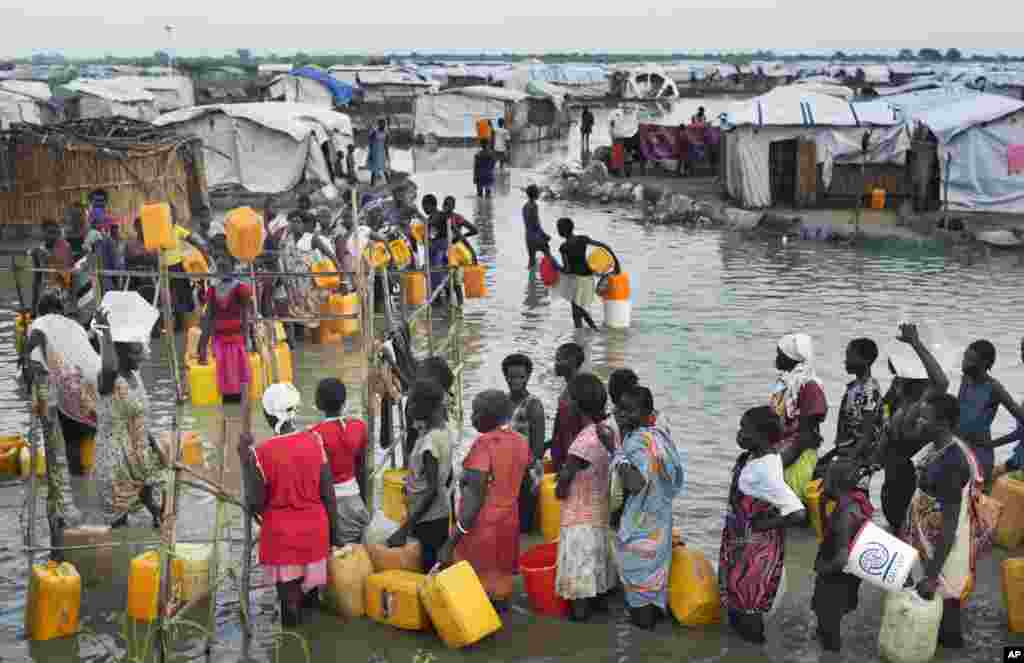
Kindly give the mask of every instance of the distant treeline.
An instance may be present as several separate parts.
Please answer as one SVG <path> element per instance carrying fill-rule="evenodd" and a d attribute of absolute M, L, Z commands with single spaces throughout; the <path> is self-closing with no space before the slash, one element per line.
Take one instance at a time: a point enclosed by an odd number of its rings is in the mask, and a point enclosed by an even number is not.
<path fill-rule="evenodd" d="M 950 63 L 1001 63 L 1024 62 L 1024 56 L 1012 57 L 1004 54 L 990 55 L 963 55 L 956 47 L 944 50 L 926 48 L 915 51 L 905 48 L 897 55 L 873 53 L 849 53 L 837 51 L 830 55 L 812 54 L 778 54 L 772 51 L 762 50 L 743 53 L 626 53 L 606 54 L 596 53 L 496 54 L 394 53 L 387 56 L 339 55 L 307 53 L 251 55 L 251 51 L 242 48 L 238 54 L 218 57 L 180 57 L 175 60 L 175 66 L 201 75 L 204 70 L 226 67 L 240 68 L 254 75 L 260 64 L 314 65 L 326 68 L 336 65 L 383 64 L 392 60 L 409 60 L 420 63 L 439 62 L 522 62 L 538 58 L 546 63 L 585 63 L 608 64 L 631 62 L 667 63 L 684 60 L 717 62 L 741 65 L 757 61 L 790 62 L 817 61 L 881 63 L 894 62 L 919 62 L 925 64 Z M 82 59 L 65 59 L 55 56 L 67 64 L 92 64 L 133 65 L 145 67 L 166 66 L 171 58 L 164 52 L 157 52 L 151 57 L 113 57 Z M 41 63 L 38 57 L 14 61 L 23 64 Z M 51 60 L 48 64 L 57 64 Z"/>

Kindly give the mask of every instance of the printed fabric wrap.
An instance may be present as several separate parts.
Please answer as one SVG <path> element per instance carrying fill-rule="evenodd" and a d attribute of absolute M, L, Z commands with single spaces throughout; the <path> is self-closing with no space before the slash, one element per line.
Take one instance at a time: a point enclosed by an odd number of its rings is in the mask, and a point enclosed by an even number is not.
<path fill-rule="evenodd" d="M 658 428 L 646 427 L 629 434 L 613 461 L 612 472 L 617 473 L 619 467 L 630 464 L 647 480 L 644 490 L 627 498 L 619 530 L 615 542 L 620 575 L 628 605 L 633 609 L 653 604 L 665 610 L 667 603 L 668 581 L 672 552 L 672 504 L 683 488 L 685 472 L 681 455 L 668 434 Z"/>

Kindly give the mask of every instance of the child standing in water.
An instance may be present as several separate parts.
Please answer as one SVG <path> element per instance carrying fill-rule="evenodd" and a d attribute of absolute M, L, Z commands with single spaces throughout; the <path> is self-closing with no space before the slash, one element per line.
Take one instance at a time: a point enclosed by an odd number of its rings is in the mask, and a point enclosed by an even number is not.
<path fill-rule="evenodd" d="M 843 616 L 857 609 L 861 579 L 844 571 L 853 540 L 863 524 L 870 519 L 874 509 L 866 492 L 857 487 L 861 473 L 857 463 L 850 458 L 838 457 L 827 468 L 823 497 L 819 505 L 821 521 L 824 525 L 824 541 L 820 546 L 815 565 L 816 577 L 812 606 L 818 621 L 817 634 L 825 651 L 839 652 L 841 644 L 840 626 Z M 838 504 L 831 514 L 827 514 L 827 504 L 834 501 Z"/>
<path fill-rule="evenodd" d="M 545 233 L 542 227 L 539 215 L 539 210 L 537 202 L 540 196 L 540 191 L 536 184 L 531 184 L 526 189 L 527 201 L 523 207 L 522 212 L 525 229 L 525 240 L 528 257 L 528 270 L 533 270 L 536 265 L 536 253 L 545 254 L 549 249 L 550 236 Z"/>
<path fill-rule="evenodd" d="M 1000 405 L 1019 421 L 1024 420 L 1024 410 L 1012 398 L 1002 384 L 989 373 L 995 362 L 996 356 L 995 348 L 990 341 L 982 339 L 970 344 L 964 353 L 962 363 L 963 376 L 958 396 L 960 411 L 958 431 L 961 438 L 970 445 L 983 471 L 986 483 L 991 482 L 994 468 L 994 448 L 1010 441 L 1005 439 L 997 440 L 998 444 L 992 441 L 991 426 Z"/>
<path fill-rule="evenodd" d="M 565 386 L 559 397 L 557 412 L 550 442 L 551 457 L 555 473 L 559 472 L 567 457 L 569 448 L 584 427 L 582 417 L 572 409 L 569 388 L 584 363 L 585 355 L 582 347 L 575 343 L 565 343 L 557 349 L 555 357 L 555 374 L 565 380 Z"/>
<path fill-rule="evenodd" d="M 775 446 L 783 431 L 781 419 L 771 405 L 749 409 L 742 417 L 736 440 L 742 451 L 734 467 L 720 550 L 719 581 L 723 607 L 727 612 L 730 625 L 747 641 L 760 644 L 765 642 L 764 617 L 774 611 L 783 583 L 785 548 L 785 528 L 801 525 L 806 521 L 806 511 L 802 502 L 785 481 L 782 462 Z"/>
<path fill-rule="evenodd" d="M 872 455 L 880 433 L 882 395 L 879 383 L 872 375 L 872 367 L 879 354 L 877 344 L 869 338 L 858 338 L 849 343 L 846 350 L 845 367 L 847 373 L 856 378 L 848 383 L 839 409 L 835 442 L 835 448 L 819 460 L 813 477 L 817 479 L 825 477 L 829 463 L 841 456 L 867 465 Z"/>

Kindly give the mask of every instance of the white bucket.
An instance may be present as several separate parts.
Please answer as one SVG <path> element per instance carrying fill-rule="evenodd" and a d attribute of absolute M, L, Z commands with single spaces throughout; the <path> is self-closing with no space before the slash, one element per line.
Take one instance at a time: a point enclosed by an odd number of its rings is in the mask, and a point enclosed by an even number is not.
<path fill-rule="evenodd" d="M 863 525 L 851 544 L 850 556 L 844 571 L 860 578 L 879 588 L 889 591 L 901 591 L 907 578 L 918 559 L 918 552 L 911 546 L 888 533 L 873 523 L 869 521 Z"/>
<path fill-rule="evenodd" d="M 604 309 L 605 325 L 610 328 L 624 329 L 630 327 L 631 315 L 631 302 L 628 300 L 604 300 Z"/>

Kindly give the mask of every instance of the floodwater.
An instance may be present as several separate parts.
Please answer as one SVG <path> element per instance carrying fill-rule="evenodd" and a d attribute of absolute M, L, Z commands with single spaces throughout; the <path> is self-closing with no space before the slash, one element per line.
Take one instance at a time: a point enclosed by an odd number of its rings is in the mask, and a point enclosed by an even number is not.
<path fill-rule="evenodd" d="M 817 367 L 832 406 L 824 437 L 834 435 L 836 410 L 844 387 L 843 348 L 852 337 L 871 336 L 885 347 L 901 319 L 929 322 L 957 349 L 982 336 L 993 340 L 999 352 L 995 373 L 1014 395 L 1024 393 L 1024 377 L 1017 351 L 1024 320 L 1020 289 L 1024 260 L 1016 253 L 955 253 L 938 244 L 886 242 L 852 247 L 747 238 L 718 230 L 644 226 L 633 209 L 542 202 L 542 218 L 550 233 L 558 216 L 573 216 L 580 231 L 612 245 L 632 280 L 634 315 L 629 331 L 573 332 L 567 303 L 552 301 L 537 279 L 525 271 L 520 189 L 539 175 L 529 170 L 566 153 L 565 143 L 518 148 L 513 161 L 515 167 L 492 200 L 476 199 L 468 169 L 473 152 L 455 148 L 396 155 L 414 162 L 420 192 L 457 196 L 459 210 L 480 225 L 479 252 L 488 269 L 488 298 L 469 302 L 465 311 L 465 402 L 483 388 L 504 387 L 499 363 L 509 352 L 527 352 L 536 362 L 532 388 L 551 414 L 561 386 L 551 366 L 556 346 L 574 340 L 586 347 L 588 369 L 605 378 L 615 367 L 632 367 L 652 390 L 687 458 L 686 490 L 676 510 L 685 540 L 715 562 L 732 464 L 738 452 L 733 439 L 742 410 L 765 402 L 774 375 L 775 340 L 792 329 L 811 333 L 817 343 Z M 748 646 L 723 627 L 689 629 L 664 621 L 653 635 L 629 628 L 620 602 L 586 626 L 531 616 L 524 594 L 514 600 L 501 632 L 467 651 L 451 652 L 430 633 L 406 633 L 362 619 L 350 623 L 325 613 L 300 631 L 315 663 L 366 661 L 375 655 L 393 663 L 411 663 L 424 651 L 439 661 L 715 661 L 876 661 L 882 597 L 874 589 L 862 588 L 860 609 L 847 619 L 843 655 L 828 658 L 816 643 L 810 603 L 816 547 L 809 529 L 788 534 L 786 599 L 769 626 L 767 647 Z M 20 483 L 0 486 L 0 658 L 5 661 L 114 661 L 138 654 L 147 627 L 141 625 L 125 640 L 118 619 L 124 610 L 129 560 L 142 546 L 118 549 L 115 578 L 84 591 L 82 636 L 43 643 L 27 643 L 22 625 L 26 586 L 19 520 L 24 493 Z M 980 562 L 978 588 L 966 612 L 967 650 L 938 652 L 938 661 L 994 661 L 1004 643 L 1024 643 L 1024 637 L 1007 635 L 997 566 L 1006 554 L 1001 552 Z M 215 636 L 210 651 L 199 632 L 183 628 L 173 647 L 182 660 L 236 660 L 240 638 L 236 581 L 227 579 L 212 611 Z M 303 418 L 313 421 L 312 395 L 318 379 L 331 375 L 357 385 L 361 377 L 356 355 L 341 346 L 304 346 L 295 355 L 296 381 L 304 396 Z M 273 591 L 260 590 L 254 601 L 255 659 L 303 661 L 304 650 L 296 639 L 286 638 L 278 651 L 278 621 Z M 163 345 L 157 345 L 146 376 L 153 399 L 153 427 L 165 430 L 173 413 L 172 384 Z M 5 412 L 0 433 L 22 432 L 30 420 L 14 379 L 15 359 L 12 350 L 0 357 L 0 400 Z M 186 540 L 210 537 L 215 513 L 211 499 L 186 489 L 178 537 Z M 0 343 L 12 349 L 15 290 L 5 273 L 0 291 Z M 183 426 L 211 435 L 221 415 L 217 411 L 185 409 Z M 206 602 L 188 617 L 207 625 L 211 608 Z M 999 434 L 1012 427 L 1003 413 L 993 428 Z M 889 378 L 880 360 L 875 370 L 885 389 Z M 236 511 L 231 509 L 233 538 L 240 536 Z M 149 537 L 143 525 L 125 536 Z M 950 363 L 955 389 L 957 360 Z M 876 503 L 880 477 L 873 484 Z M 45 542 L 45 526 L 36 527 Z"/>

